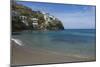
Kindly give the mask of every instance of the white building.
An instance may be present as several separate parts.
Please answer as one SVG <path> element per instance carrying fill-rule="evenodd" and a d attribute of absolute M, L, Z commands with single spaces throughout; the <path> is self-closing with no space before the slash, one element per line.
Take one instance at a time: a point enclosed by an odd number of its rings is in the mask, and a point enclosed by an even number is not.
<path fill-rule="evenodd" d="M 49 24 L 47 23 L 50 22 L 49 14 L 47 13 L 44 14 L 45 24 Z"/>
<path fill-rule="evenodd" d="M 49 17 L 53 19 L 51 20 L 56 20 L 56 18 L 55 17 L 50 15 Z"/>
<path fill-rule="evenodd" d="M 31 19 L 33 23 L 32 22 L 33 26 L 33 27 L 38 26 L 38 19 L 36 18 L 31 18 Z"/>
<path fill-rule="evenodd" d="M 28 26 L 27 17 L 25 16 L 20 16 L 20 18 L 24 24 Z"/>
<path fill-rule="evenodd" d="M 44 14 L 45 24 L 48 24 L 48 22 L 53 22 L 51 21 L 56 19 L 54 16 L 50 15 L 48 14 L 50 13 L 46 13 L 42 12 Z"/>

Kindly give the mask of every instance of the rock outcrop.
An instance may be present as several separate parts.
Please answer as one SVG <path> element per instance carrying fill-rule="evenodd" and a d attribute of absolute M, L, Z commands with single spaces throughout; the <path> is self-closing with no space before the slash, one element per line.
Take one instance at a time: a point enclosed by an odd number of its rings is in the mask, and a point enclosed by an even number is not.
<path fill-rule="evenodd" d="M 48 13 L 46 13 L 39 11 L 32 10 L 31 8 L 24 6 L 20 4 L 18 4 L 15 2 L 13 2 L 12 5 L 12 11 L 11 9 L 12 17 L 12 30 L 13 32 L 27 30 L 63 30 L 64 28 L 62 22 L 58 19 L 53 16 L 52 16 Z"/>

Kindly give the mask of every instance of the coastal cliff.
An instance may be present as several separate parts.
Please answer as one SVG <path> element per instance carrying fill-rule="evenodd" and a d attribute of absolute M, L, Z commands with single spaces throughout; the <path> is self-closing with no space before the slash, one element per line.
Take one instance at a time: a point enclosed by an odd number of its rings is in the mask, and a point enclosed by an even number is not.
<path fill-rule="evenodd" d="M 50 30 L 55 30 L 53 31 L 58 30 L 64 30 L 64 27 L 61 21 L 57 18 L 53 16 L 48 13 L 45 13 L 41 11 L 37 11 L 33 10 L 30 8 L 26 6 L 19 4 L 15 2 L 13 2 L 11 6 L 12 6 L 11 10 L 12 9 L 11 13 L 12 15 L 12 32 L 20 31 L 27 30 L 43 30 L 41 31 Z"/>

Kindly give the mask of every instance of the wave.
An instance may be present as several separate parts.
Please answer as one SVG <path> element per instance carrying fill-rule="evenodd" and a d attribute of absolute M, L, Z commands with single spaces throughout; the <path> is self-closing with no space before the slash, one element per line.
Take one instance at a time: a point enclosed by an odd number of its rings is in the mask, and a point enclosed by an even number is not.
<path fill-rule="evenodd" d="M 18 39 L 12 38 L 11 40 L 15 42 L 17 45 L 22 46 L 23 46 L 23 45 L 22 41 Z"/>

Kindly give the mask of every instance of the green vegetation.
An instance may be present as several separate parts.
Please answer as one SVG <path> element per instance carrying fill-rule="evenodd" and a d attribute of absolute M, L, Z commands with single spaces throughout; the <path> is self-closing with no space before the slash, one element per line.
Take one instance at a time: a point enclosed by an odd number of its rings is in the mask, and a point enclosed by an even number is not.
<path fill-rule="evenodd" d="M 12 32 L 20 31 L 27 30 L 63 30 L 64 28 L 61 21 L 57 19 L 58 20 L 53 20 L 53 18 L 49 18 L 51 19 L 50 23 L 49 21 L 48 24 L 45 24 L 45 21 L 48 21 L 44 19 L 44 14 L 43 14 L 39 11 L 34 11 L 28 7 L 24 6 L 20 4 L 18 4 L 15 2 L 13 3 L 12 4 Z M 33 19 L 32 21 L 31 18 L 36 18 L 37 20 L 38 18 L 37 23 L 38 24 L 35 28 L 32 23 L 33 23 Z M 20 17 L 22 16 L 26 17 L 23 19 Z"/>

